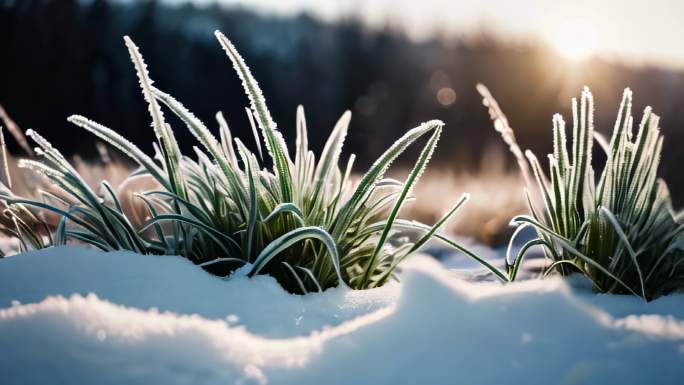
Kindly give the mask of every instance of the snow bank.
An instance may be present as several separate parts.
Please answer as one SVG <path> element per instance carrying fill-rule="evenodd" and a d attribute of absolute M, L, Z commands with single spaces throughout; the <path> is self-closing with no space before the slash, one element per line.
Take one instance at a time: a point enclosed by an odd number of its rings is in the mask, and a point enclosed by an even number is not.
<path fill-rule="evenodd" d="M 307 334 L 326 325 L 333 325 L 394 303 L 398 295 L 396 284 L 371 291 L 328 290 L 324 295 L 301 296 L 285 293 L 272 277 L 258 276 L 252 279 L 242 276 L 226 280 L 210 275 L 184 258 L 172 256 L 143 256 L 130 252 L 104 253 L 81 248 L 59 247 L 29 253 L 0 260 L 0 307 L 8 307 L 14 299 L 26 304 L 38 302 L 49 296 L 57 294 L 68 297 L 74 294 L 86 295 L 90 293 L 114 303 L 142 309 L 154 308 L 181 314 L 198 314 L 205 318 L 211 319 L 227 317 L 244 325 L 252 332 L 269 337 L 287 337 Z"/>
<path fill-rule="evenodd" d="M 560 279 L 524 282 L 506 286 L 489 282 L 472 283 L 457 279 L 434 260 L 418 257 L 405 264 L 401 285 L 360 292 L 338 289 L 303 297 L 288 295 L 266 276 L 251 281 L 241 277 L 224 281 L 210 276 L 180 258 L 139 256 L 129 253 L 106 254 L 74 249 L 53 249 L 0 261 L 0 330 L 0 371 L 4 384 L 84 383 L 179 384 L 498 384 L 513 383 L 540 384 L 678 384 L 684 374 L 684 295 L 673 295 L 648 304 L 625 296 L 597 296 L 571 287 Z"/>

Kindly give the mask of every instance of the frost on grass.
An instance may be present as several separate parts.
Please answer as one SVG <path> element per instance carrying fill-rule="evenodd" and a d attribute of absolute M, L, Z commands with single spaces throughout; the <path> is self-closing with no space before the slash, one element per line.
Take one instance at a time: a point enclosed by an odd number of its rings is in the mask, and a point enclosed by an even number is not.
<path fill-rule="evenodd" d="M 108 253 L 58 248 L 9 259 L 0 273 L 0 346 L 12 348 L 2 349 L 0 365 L 4 383 L 100 383 L 231 384 L 392 384 L 445 383 L 496 384 L 515 382 L 530 384 L 572 383 L 675 384 L 684 372 L 684 296 L 670 295 L 647 305 L 637 298 L 622 296 L 597 296 L 570 288 L 561 278 L 502 285 L 495 283 L 471 283 L 455 279 L 436 262 L 418 257 L 406 263 L 401 283 L 361 292 L 338 288 L 303 297 L 286 294 L 270 276 L 248 281 L 240 276 L 226 280 L 209 277 L 181 258 L 163 257 L 153 260 L 130 253 Z M 279 325 L 279 333 L 269 333 L 267 325 Z"/>
<path fill-rule="evenodd" d="M 307 142 L 303 111 L 299 108 L 297 120 L 298 133 L 295 163 L 290 159 L 289 151 L 266 106 L 265 98 L 243 59 L 229 40 L 217 30 L 216 35 L 242 81 L 251 106 L 247 113 L 257 144 L 259 158 L 263 158 L 260 143 L 263 139 L 274 166 L 274 172 L 269 172 L 238 138 L 233 139 L 223 115 L 217 114 L 220 131 L 220 142 L 196 116 L 170 95 L 155 87 L 139 49 L 128 36 L 124 38 L 148 107 L 157 140 L 153 159 L 113 130 L 77 115 L 70 116 L 69 121 L 84 128 L 125 153 L 141 166 L 123 182 L 124 187 L 135 179 L 153 177 L 160 186 L 128 196 L 137 203 L 137 211 L 131 212 L 122 204 L 117 191 L 104 179 L 99 183 L 102 194 L 98 194 L 48 141 L 33 131 L 26 132 L 40 147 L 35 151 L 46 159 L 44 164 L 31 160 L 21 164 L 47 177 L 54 190 L 46 188 L 44 200 L 24 199 L 0 188 L 0 199 L 9 207 L 25 205 L 53 213 L 62 219 L 52 238 L 51 227 L 41 221 L 36 227 L 31 212 L 25 210 L 0 224 L 0 230 L 20 239 L 24 251 L 74 241 L 108 251 L 129 250 L 142 254 L 182 255 L 215 275 L 225 278 L 240 266 L 253 265 L 248 275 L 267 274 L 275 277 L 290 292 L 303 294 L 340 286 L 365 289 L 381 286 L 393 279 L 398 263 L 425 244 L 454 213 L 465 197 L 433 227 L 403 220 L 402 232 L 427 233 L 414 243 L 404 236 L 399 247 L 387 243 L 398 213 L 430 159 L 444 123 L 434 119 L 404 134 L 373 165 L 354 190 L 350 177 L 354 155 L 350 156 L 345 169 L 338 164 L 350 117 L 349 111 L 344 114 L 333 131 L 317 161 Z M 402 188 L 402 183 L 387 183 L 383 176 L 392 162 L 409 146 L 430 131 L 432 135 L 399 196 L 394 190 Z M 193 147 L 196 158 L 182 156 L 170 125 L 164 120 L 163 105 L 180 118 L 204 148 Z M 386 221 L 385 214 L 389 205 L 394 207 Z M 392 184 L 394 189 L 383 189 L 381 183 Z M 45 234 L 37 232 L 36 228 L 46 228 Z M 262 131 L 260 139 L 255 120 Z"/>

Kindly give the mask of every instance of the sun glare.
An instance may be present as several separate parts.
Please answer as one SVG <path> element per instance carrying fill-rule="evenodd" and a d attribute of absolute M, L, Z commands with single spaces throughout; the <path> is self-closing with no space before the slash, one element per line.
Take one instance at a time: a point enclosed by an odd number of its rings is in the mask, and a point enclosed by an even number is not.
<path fill-rule="evenodd" d="M 559 23 L 550 35 L 551 43 L 559 54 L 568 59 L 575 61 L 583 61 L 597 52 L 597 43 L 598 35 L 596 29 L 592 23 L 586 19 L 576 18 Z"/>

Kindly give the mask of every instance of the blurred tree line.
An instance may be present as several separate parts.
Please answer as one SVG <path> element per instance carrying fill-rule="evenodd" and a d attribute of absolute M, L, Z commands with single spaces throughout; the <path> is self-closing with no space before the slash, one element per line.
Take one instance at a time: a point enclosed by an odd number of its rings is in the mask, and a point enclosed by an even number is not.
<path fill-rule="evenodd" d="M 347 108 L 355 112 L 346 151 L 356 153 L 362 166 L 369 163 L 405 130 L 431 118 L 443 119 L 447 126 L 435 159 L 442 165 L 455 168 L 467 168 L 487 162 L 484 149 L 493 144 L 504 149 L 473 86 L 479 81 L 488 85 L 507 114 L 522 146 L 538 151 L 550 151 L 552 113 L 562 111 L 569 122 L 569 98 L 578 94 L 585 83 L 593 89 L 597 106 L 596 126 L 606 135 L 611 132 L 623 86 L 630 86 L 635 92 L 635 116 L 649 103 L 660 116 L 666 138 L 662 176 L 669 182 L 678 203 L 684 203 L 684 180 L 678 167 L 684 160 L 684 153 L 676 149 L 684 137 L 684 73 L 668 68 L 635 67 L 594 59 L 580 64 L 563 61 L 542 45 L 532 42 L 504 43 L 486 30 L 470 38 L 442 36 L 423 42 L 412 41 L 396 28 L 370 30 L 351 18 L 329 25 L 304 14 L 290 18 L 266 16 L 241 9 L 213 5 L 199 8 L 193 5 L 170 6 L 154 1 L 112 2 L 101 0 L 0 0 L 0 102 L 23 129 L 36 128 L 67 154 L 95 155 L 94 138 L 64 120 L 69 114 L 78 113 L 109 126 L 140 145 L 153 142 L 149 117 L 122 39 L 128 33 L 140 47 L 157 86 L 175 96 L 212 127 L 214 112 L 223 110 L 234 133 L 253 144 L 244 108 L 248 103 L 229 61 L 212 35 L 219 28 L 237 45 L 261 84 L 274 117 L 288 140 L 294 137 L 295 105 L 305 105 L 313 147 L 319 150 L 339 115 Z M 182 145 L 188 150 L 196 142 L 177 120 L 173 122 Z"/>

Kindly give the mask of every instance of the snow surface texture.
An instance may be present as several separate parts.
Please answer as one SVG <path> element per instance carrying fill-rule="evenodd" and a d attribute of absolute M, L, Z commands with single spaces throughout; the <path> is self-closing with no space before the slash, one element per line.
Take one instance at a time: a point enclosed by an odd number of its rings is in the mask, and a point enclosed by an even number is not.
<path fill-rule="evenodd" d="M 340 288 L 314 295 L 296 296 L 284 293 L 270 277 L 216 279 L 179 257 L 141 256 L 126 252 L 108 253 L 70 248 L 55 248 L 0 260 L 0 383 L 4 384 L 338 384 L 680 384 L 684 374 L 684 295 L 670 295 L 647 305 L 636 297 L 595 295 L 572 287 L 561 279 L 535 280 L 505 286 L 489 282 L 469 282 L 459 279 L 431 258 L 418 257 L 406 262 L 401 277 L 403 282 L 375 290 L 356 291 Z"/>

